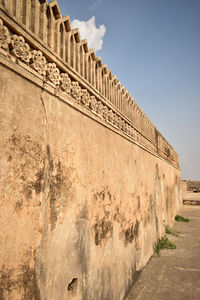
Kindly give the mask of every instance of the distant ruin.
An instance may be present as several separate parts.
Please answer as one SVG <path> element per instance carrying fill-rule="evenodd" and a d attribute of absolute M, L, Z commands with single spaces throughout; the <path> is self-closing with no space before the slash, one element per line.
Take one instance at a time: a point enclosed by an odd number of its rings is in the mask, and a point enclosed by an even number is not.
<path fill-rule="evenodd" d="M 193 181 L 189 180 L 185 180 L 182 182 L 186 183 L 187 191 L 189 191 L 200 192 L 200 181 Z"/>
<path fill-rule="evenodd" d="M 0 162 L 1 178 L 0 193 L 1 223 L 0 234 L 2 243 L 0 258 L 1 271 L 0 288 L 0 299 L 26 300 L 30 299 L 59 300 L 63 299 L 114 300 L 123 299 L 138 273 L 153 254 L 155 241 L 164 234 L 164 225 L 172 223 L 174 217 L 181 205 L 180 172 L 177 153 L 161 134 L 112 72 L 102 62 L 100 57 L 96 57 L 95 51 L 88 49 L 87 40 L 81 40 L 78 29 L 71 29 L 69 17 L 62 17 L 57 1 L 37 0 L 0 0 L 0 62 L 1 140 L 0 145 L 1 157 Z"/>

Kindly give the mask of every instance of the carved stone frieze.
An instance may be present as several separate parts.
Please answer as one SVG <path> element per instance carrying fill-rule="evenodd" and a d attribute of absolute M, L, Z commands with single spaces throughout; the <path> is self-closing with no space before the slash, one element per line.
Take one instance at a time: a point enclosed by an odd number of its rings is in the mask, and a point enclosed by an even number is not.
<path fill-rule="evenodd" d="M 78 82 L 77 81 L 73 81 L 72 84 L 71 94 L 73 98 L 74 97 L 79 103 L 81 100 L 81 87 L 80 87 Z"/>
<path fill-rule="evenodd" d="M 124 120 L 122 120 L 121 128 L 124 132 L 125 130 L 125 128 L 126 124 Z"/>
<path fill-rule="evenodd" d="M 48 63 L 47 66 L 47 79 L 54 83 L 55 85 L 59 85 L 60 81 L 60 74 L 59 74 L 60 72 L 55 63 Z"/>
<path fill-rule="evenodd" d="M 61 90 L 69 94 L 71 93 L 72 83 L 71 85 L 71 80 L 68 75 L 67 73 L 61 73 L 60 76 L 60 86 Z"/>
<path fill-rule="evenodd" d="M 116 113 L 114 116 L 114 121 L 113 119 L 114 125 L 116 125 L 118 128 L 119 126 L 119 117 Z"/>
<path fill-rule="evenodd" d="M 98 101 L 96 106 L 96 110 L 97 114 L 99 114 L 101 117 L 103 115 L 103 111 L 104 107 L 101 101 Z"/>
<path fill-rule="evenodd" d="M 35 70 L 41 75 L 45 76 L 46 75 L 47 67 L 47 63 L 46 59 L 42 53 L 41 51 L 34 50 L 30 53 L 32 54 L 31 59 L 31 67 Z"/>
<path fill-rule="evenodd" d="M 131 133 L 131 126 L 127 123 L 126 122 L 125 131 L 126 133 L 130 135 Z"/>
<path fill-rule="evenodd" d="M 122 121 L 121 117 L 118 117 L 118 125 L 119 129 L 122 129 Z"/>
<path fill-rule="evenodd" d="M 61 90 L 69 94 L 80 103 L 92 111 L 97 113 L 101 117 L 105 120 L 116 126 L 121 130 L 129 135 L 133 137 L 150 149 L 157 151 L 155 146 L 147 140 L 147 137 L 142 134 L 129 124 L 125 122 L 125 120 L 106 105 L 99 99 L 97 100 L 95 96 L 91 96 L 87 89 L 82 89 L 77 81 L 72 80 L 67 73 L 60 73 L 60 69 L 57 67 L 56 63 L 48 62 L 46 58 L 40 50 L 31 49 L 28 43 L 26 43 L 24 37 L 16 35 L 11 33 L 8 28 L 4 25 L 2 20 L 0 18 L 0 48 L 11 51 L 10 54 L 30 65 L 30 67 L 37 71 L 41 75 L 43 76 L 57 86 L 59 86 Z M 160 141 L 160 148 L 162 150 L 160 154 L 164 157 L 172 160 L 171 156 L 168 154 L 169 150 L 165 147 L 165 143 L 162 138 Z M 177 160 L 177 157 L 173 159 Z"/>
<path fill-rule="evenodd" d="M 90 99 L 89 106 L 91 110 L 96 111 L 97 100 L 96 100 L 95 96 L 91 96 Z"/>
<path fill-rule="evenodd" d="M 0 48 L 2 48 L 6 50 L 8 49 L 9 45 L 11 40 L 10 33 L 7 27 L 3 25 L 3 22 L 0 18 Z"/>
<path fill-rule="evenodd" d="M 108 119 L 109 110 L 107 106 L 104 106 L 103 112 L 103 116 L 105 120 L 109 120 Z"/>
<path fill-rule="evenodd" d="M 114 119 L 114 114 L 112 110 L 109 110 L 108 117 L 108 121 L 112 123 L 113 123 Z"/>
<path fill-rule="evenodd" d="M 14 34 L 11 38 L 11 54 L 13 54 L 16 58 L 20 59 L 25 62 L 28 63 L 30 62 L 31 57 L 30 46 L 27 44 L 22 36 L 19 36 Z"/>
<path fill-rule="evenodd" d="M 89 106 L 90 99 L 90 95 L 87 90 L 88 89 L 82 89 L 81 94 L 81 103 L 87 107 Z"/>

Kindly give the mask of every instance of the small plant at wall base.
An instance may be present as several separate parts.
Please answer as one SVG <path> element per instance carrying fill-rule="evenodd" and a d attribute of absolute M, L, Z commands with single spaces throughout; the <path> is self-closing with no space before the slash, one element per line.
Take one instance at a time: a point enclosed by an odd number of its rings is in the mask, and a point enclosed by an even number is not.
<path fill-rule="evenodd" d="M 191 220 L 188 218 L 186 218 L 180 215 L 176 215 L 175 218 L 176 221 L 179 222 L 188 222 Z"/>
<path fill-rule="evenodd" d="M 155 246 L 155 252 L 159 257 L 160 255 L 160 251 L 164 249 L 176 249 L 176 245 L 169 240 L 165 235 L 163 238 L 162 236 L 162 238 L 158 240 L 157 244 Z"/>
<path fill-rule="evenodd" d="M 167 224 L 165 227 L 165 233 L 170 234 L 174 236 L 175 236 L 179 237 L 179 233 L 181 232 L 176 232 L 171 229 Z"/>

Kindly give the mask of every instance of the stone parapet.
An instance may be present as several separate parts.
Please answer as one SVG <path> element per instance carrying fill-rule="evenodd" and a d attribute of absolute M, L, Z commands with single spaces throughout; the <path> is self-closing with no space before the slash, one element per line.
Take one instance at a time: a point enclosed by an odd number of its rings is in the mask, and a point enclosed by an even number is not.
<path fill-rule="evenodd" d="M 102 62 L 100 57 L 96 57 L 95 51 L 88 49 L 87 40 L 81 40 L 78 29 L 71 29 L 69 16 L 62 17 L 57 1 L 32 0 L 0 0 L 0 49 L 15 58 L 15 62 L 21 61 L 29 67 L 33 69 L 42 76 L 44 81 L 48 81 L 52 83 L 56 89 L 73 97 L 75 101 L 84 106 L 90 111 L 98 116 L 116 128 L 121 132 L 141 144 L 148 149 L 154 152 L 178 168 L 178 155 L 172 147 L 159 132 L 151 121 L 116 77 Z"/>

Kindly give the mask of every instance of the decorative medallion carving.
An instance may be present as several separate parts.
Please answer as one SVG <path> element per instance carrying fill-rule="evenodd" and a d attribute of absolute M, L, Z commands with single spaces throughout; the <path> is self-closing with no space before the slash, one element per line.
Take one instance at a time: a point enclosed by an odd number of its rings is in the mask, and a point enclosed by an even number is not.
<path fill-rule="evenodd" d="M 103 116 L 103 112 L 104 106 L 101 101 L 98 101 L 96 106 L 96 110 L 97 114 L 100 114 L 98 115 Z"/>
<path fill-rule="evenodd" d="M 81 94 L 81 103 L 87 107 L 89 106 L 90 98 L 90 96 L 87 90 L 88 89 L 82 89 Z"/>
<path fill-rule="evenodd" d="M 55 63 L 48 63 L 47 66 L 47 79 L 54 83 L 55 85 L 59 85 L 60 81 L 60 74 L 59 74 L 60 72 Z"/>
<path fill-rule="evenodd" d="M 30 53 L 32 53 L 31 62 L 31 67 L 35 70 L 41 75 L 45 76 L 46 74 L 47 68 L 47 64 L 46 59 L 43 55 L 41 51 L 34 50 Z"/>
<path fill-rule="evenodd" d="M 67 73 L 61 73 L 60 76 L 60 87 L 62 91 L 64 91 L 69 94 L 71 93 L 72 83 L 71 85 L 71 80 L 68 75 Z"/>
<path fill-rule="evenodd" d="M 113 123 L 114 119 L 114 114 L 112 110 L 110 110 L 108 114 L 108 121 L 112 123 Z"/>
<path fill-rule="evenodd" d="M 119 129 L 122 129 L 122 121 L 121 117 L 118 117 L 118 125 Z"/>
<path fill-rule="evenodd" d="M 79 103 L 81 100 L 81 87 L 80 87 L 78 82 L 77 81 L 73 81 L 72 84 L 71 94 L 73 98 L 74 97 Z"/>
<path fill-rule="evenodd" d="M 113 122 L 115 126 L 116 125 L 118 128 L 119 124 L 119 117 L 116 113 L 114 116 Z"/>
<path fill-rule="evenodd" d="M 125 128 L 125 132 L 128 134 L 130 134 L 130 125 L 127 123 L 126 122 Z"/>
<path fill-rule="evenodd" d="M 12 48 L 11 52 L 16 58 L 20 59 L 25 62 L 28 63 L 30 62 L 31 57 L 30 46 L 27 44 L 22 36 L 14 35 L 12 35 L 11 42 L 11 48 Z"/>
<path fill-rule="evenodd" d="M 126 124 L 124 120 L 122 120 L 121 128 L 124 132 L 125 130 Z"/>
<path fill-rule="evenodd" d="M 107 106 L 104 106 L 103 112 L 103 116 L 105 120 L 109 120 L 108 119 L 109 110 Z"/>
<path fill-rule="evenodd" d="M 7 50 L 11 40 L 10 33 L 7 27 L 3 25 L 3 22 L 0 18 L 0 48 L 2 48 L 6 50 Z"/>
<path fill-rule="evenodd" d="M 96 100 L 95 96 L 91 96 L 90 99 L 89 106 L 91 110 L 96 111 L 97 100 Z"/>

